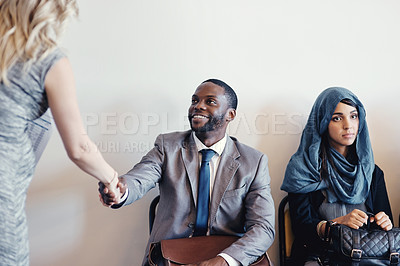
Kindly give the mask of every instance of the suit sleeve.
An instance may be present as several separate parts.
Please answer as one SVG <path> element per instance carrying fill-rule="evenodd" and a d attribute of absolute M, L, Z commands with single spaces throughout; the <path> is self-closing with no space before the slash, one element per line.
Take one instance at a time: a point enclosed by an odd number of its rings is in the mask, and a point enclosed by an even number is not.
<path fill-rule="evenodd" d="M 245 219 L 244 224 L 246 233 L 243 236 L 229 247 L 223 251 L 225 253 L 239 261 L 244 265 L 247 265 L 253 262 L 266 251 L 272 245 L 275 234 L 274 226 L 275 216 L 274 203 L 271 195 L 270 182 L 270 178 L 268 168 L 268 160 L 266 156 L 262 155 L 259 161 L 255 177 L 246 196 L 244 201 L 245 213 Z"/>
<path fill-rule="evenodd" d="M 164 157 L 163 136 L 159 135 L 156 140 L 154 146 L 141 160 L 138 164 L 137 164 L 129 171 L 123 176 L 125 178 L 129 192 L 126 201 L 121 205 L 123 206 L 128 205 L 141 198 L 150 190 L 155 187 L 160 180 L 162 175 L 162 168 Z"/>

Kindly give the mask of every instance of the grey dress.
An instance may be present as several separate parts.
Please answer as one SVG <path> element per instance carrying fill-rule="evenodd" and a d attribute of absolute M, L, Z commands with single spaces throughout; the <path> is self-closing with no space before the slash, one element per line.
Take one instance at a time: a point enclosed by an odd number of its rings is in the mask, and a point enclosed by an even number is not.
<path fill-rule="evenodd" d="M 0 266 L 17 265 L 29 265 L 29 252 L 27 222 L 25 212 L 25 203 L 27 190 L 34 173 L 35 161 L 31 143 L 27 133 L 28 122 L 41 116 L 48 109 L 48 103 L 44 87 L 45 76 L 53 64 L 65 55 L 57 49 L 44 59 L 35 63 L 24 73 L 22 63 L 17 63 L 8 71 L 9 87 L 0 82 L 0 262 Z"/>

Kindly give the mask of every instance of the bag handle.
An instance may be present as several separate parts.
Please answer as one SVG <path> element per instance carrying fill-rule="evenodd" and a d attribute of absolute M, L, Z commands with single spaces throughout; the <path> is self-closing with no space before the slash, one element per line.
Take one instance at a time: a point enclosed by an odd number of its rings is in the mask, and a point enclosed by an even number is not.
<path fill-rule="evenodd" d="M 335 224 L 336 226 L 337 222 L 332 221 L 328 221 L 326 222 L 325 231 L 322 239 L 326 244 L 330 244 L 328 243 L 330 242 L 332 237 L 331 236 L 331 229 Z"/>
<path fill-rule="evenodd" d="M 368 215 L 367 224 L 362 227 L 363 229 L 370 230 L 375 229 L 379 230 L 383 230 L 383 228 L 381 228 L 381 227 L 377 225 L 375 221 L 371 222 L 371 218 L 373 218 L 376 216 L 373 213 L 369 212 L 364 212 Z"/>
<path fill-rule="evenodd" d="M 367 225 L 363 227 L 368 230 L 373 228 L 371 228 L 371 227 L 373 223 L 374 223 L 376 222 L 371 222 L 371 218 L 375 216 L 374 214 L 370 212 L 366 212 L 367 216 L 368 214 Z"/>

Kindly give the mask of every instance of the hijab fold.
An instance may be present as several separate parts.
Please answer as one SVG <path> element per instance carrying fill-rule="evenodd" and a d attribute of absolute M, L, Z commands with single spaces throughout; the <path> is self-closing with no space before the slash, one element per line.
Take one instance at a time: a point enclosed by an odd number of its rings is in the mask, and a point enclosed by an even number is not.
<path fill-rule="evenodd" d="M 289 193 L 307 193 L 319 190 L 325 189 L 327 193 L 327 198 L 328 202 L 343 202 L 349 204 L 357 204 L 365 202 L 368 195 L 374 169 L 375 165 L 367 125 L 365 119 L 366 115 L 364 107 L 357 97 L 347 89 L 338 87 L 334 87 L 324 90 L 318 97 L 313 106 L 306 125 L 303 131 L 300 144 L 298 150 L 291 158 L 286 169 L 285 176 L 281 189 Z M 355 142 L 355 149 L 358 160 L 355 164 L 351 163 L 342 155 L 333 148 L 327 149 L 331 160 L 327 160 L 327 177 L 321 178 L 320 175 L 321 166 L 320 149 L 322 140 L 322 136 L 327 130 L 333 114 L 339 102 L 344 99 L 348 99 L 354 102 L 357 106 L 359 118 L 359 127 L 357 136 Z"/>

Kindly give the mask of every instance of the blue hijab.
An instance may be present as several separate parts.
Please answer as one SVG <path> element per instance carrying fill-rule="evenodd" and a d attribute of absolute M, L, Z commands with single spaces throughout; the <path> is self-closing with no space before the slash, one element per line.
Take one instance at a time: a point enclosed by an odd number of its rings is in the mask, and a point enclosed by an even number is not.
<path fill-rule="evenodd" d="M 324 90 L 318 97 L 313 106 L 306 125 L 303 131 L 300 144 L 298 150 L 291 158 L 286 169 L 285 176 L 281 189 L 290 193 L 307 193 L 319 190 L 326 189 L 328 202 L 341 202 L 349 204 L 355 204 L 364 203 L 368 195 L 374 169 L 375 165 L 366 122 L 365 118 L 366 114 L 363 105 L 355 95 L 347 89 L 338 87 L 334 87 Z M 335 109 L 339 102 L 344 99 L 349 99 L 354 102 L 357 106 L 359 118 L 359 126 L 358 133 L 355 143 L 355 149 L 358 160 L 355 164 L 350 163 L 348 160 L 333 148 L 328 149 L 332 160 L 327 160 L 327 177 L 322 179 L 320 176 L 321 165 L 320 150 L 322 136 L 327 130 Z"/>

